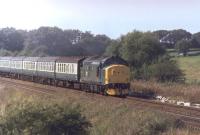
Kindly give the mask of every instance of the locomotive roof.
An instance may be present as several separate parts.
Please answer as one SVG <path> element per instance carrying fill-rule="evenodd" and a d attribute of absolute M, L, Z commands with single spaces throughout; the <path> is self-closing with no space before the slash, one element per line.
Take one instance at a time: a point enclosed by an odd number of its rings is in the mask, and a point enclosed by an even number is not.
<path fill-rule="evenodd" d="M 106 60 L 111 57 L 106 56 L 92 56 L 87 58 L 83 61 L 86 62 L 98 62 L 98 63 L 106 61 Z"/>
<path fill-rule="evenodd" d="M 91 56 L 93 57 L 89 57 L 84 60 L 84 63 L 88 64 L 92 64 L 97 65 L 102 64 L 103 68 L 104 67 L 110 64 L 120 64 L 127 65 L 128 67 L 128 63 L 124 60 L 121 58 L 117 56 L 110 56 L 112 57 L 106 56 Z"/>

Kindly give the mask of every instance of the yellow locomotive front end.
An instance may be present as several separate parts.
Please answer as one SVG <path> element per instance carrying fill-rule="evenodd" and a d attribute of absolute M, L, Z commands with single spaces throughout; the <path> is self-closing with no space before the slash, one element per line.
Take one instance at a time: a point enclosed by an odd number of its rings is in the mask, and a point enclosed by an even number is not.
<path fill-rule="evenodd" d="M 130 85 L 130 70 L 128 66 L 124 65 L 120 65 L 116 64 L 117 65 L 111 65 L 105 68 L 104 71 L 105 78 L 104 83 L 106 87 L 106 92 L 108 95 L 117 96 L 124 96 L 128 94 L 129 93 Z"/>

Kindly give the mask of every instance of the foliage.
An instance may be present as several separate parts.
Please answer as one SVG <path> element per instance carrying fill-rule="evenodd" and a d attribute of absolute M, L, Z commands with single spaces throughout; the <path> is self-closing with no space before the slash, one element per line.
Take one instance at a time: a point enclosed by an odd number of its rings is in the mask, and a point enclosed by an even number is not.
<path fill-rule="evenodd" d="M 149 77 L 150 78 L 151 78 L 157 81 L 164 82 L 179 82 L 184 80 L 184 75 L 177 65 L 175 61 L 169 60 L 165 61 L 164 61 L 153 64 L 148 67 L 149 73 L 148 71 Z"/>
<path fill-rule="evenodd" d="M 116 40 L 113 40 L 111 43 L 106 49 L 105 55 L 110 56 L 120 56 L 120 47 L 121 49 L 120 41 Z"/>
<path fill-rule="evenodd" d="M 3 134 L 10 135 L 14 134 L 17 135 L 30 134 L 51 135 L 84 135 L 88 134 L 88 128 L 90 127 L 90 123 L 80 114 L 80 109 L 77 107 L 73 107 L 69 105 L 64 105 L 66 104 L 60 105 L 55 103 L 51 104 L 44 103 L 40 103 L 36 101 L 32 102 L 26 100 L 23 102 L 19 102 L 19 101 L 12 104 L 6 106 L 6 110 L 4 115 L 0 118 L 0 133 Z"/>
<path fill-rule="evenodd" d="M 63 30 L 59 28 L 55 27 L 39 27 L 41 28 L 30 31 L 29 32 L 20 30 L 16 30 L 13 28 L 9 28 L 1 29 L 0 32 L 0 49 L 3 49 L 7 51 L 14 52 L 18 52 L 14 55 L 35 56 L 71 56 L 100 55 L 104 53 L 105 49 L 110 43 L 111 39 L 108 37 L 104 35 L 94 35 L 89 32 L 82 32 L 78 30 Z M 2 55 L 10 55 L 8 54 L 2 53 Z"/>
<path fill-rule="evenodd" d="M 192 40 L 194 40 L 193 45 L 194 46 L 197 48 L 200 48 L 200 32 L 196 33 L 192 35 Z"/>
<path fill-rule="evenodd" d="M 5 29 L 1 29 L 0 34 L 0 47 L 1 49 L 5 49 L 9 51 L 19 51 L 23 48 L 24 36 L 24 35 L 20 33 L 23 31 L 17 31 L 13 28 L 3 28 Z M 26 33 L 24 30 L 23 33 Z"/>
<path fill-rule="evenodd" d="M 149 64 L 156 60 L 162 55 L 166 52 L 165 51 L 160 45 L 158 41 L 153 34 L 149 33 L 144 33 L 136 31 L 129 33 L 125 36 L 123 36 L 121 40 L 122 50 L 120 51 L 123 58 L 127 60 L 133 68 L 140 68 L 145 62 L 145 64 Z"/>
<path fill-rule="evenodd" d="M 179 41 L 178 41 L 175 46 L 176 50 L 180 53 L 183 53 L 184 56 L 186 56 L 188 51 L 189 51 L 191 45 L 191 41 L 183 40 Z"/>
<path fill-rule="evenodd" d="M 182 29 L 177 29 L 179 30 L 173 30 L 169 31 L 165 30 L 160 30 L 153 32 L 155 34 L 158 39 L 162 44 L 164 46 L 167 48 L 175 48 L 175 44 L 179 41 L 182 40 L 191 40 L 192 36 L 192 34 L 188 32 L 187 31 Z"/>

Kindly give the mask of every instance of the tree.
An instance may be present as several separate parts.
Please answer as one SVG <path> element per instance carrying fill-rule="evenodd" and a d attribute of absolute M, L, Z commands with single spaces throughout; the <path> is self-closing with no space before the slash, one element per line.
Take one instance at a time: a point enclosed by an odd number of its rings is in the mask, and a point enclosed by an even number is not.
<path fill-rule="evenodd" d="M 121 40 L 122 50 L 120 51 L 122 56 L 122 57 L 128 61 L 132 67 L 137 68 L 141 68 L 143 64 L 149 64 L 156 60 L 161 56 L 165 54 L 165 52 L 164 48 L 162 48 L 159 42 L 154 35 L 154 34 L 147 32 L 148 33 L 137 32 L 139 31 L 135 31 L 133 32 L 128 34 L 122 37 L 121 36 Z"/>
<path fill-rule="evenodd" d="M 189 51 L 191 44 L 191 42 L 187 40 L 180 40 L 182 41 L 178 41 L 175 46 L 176 49 L 179 54 L 182 53 L 183 53 L 183 56 L 186 56 L 188 51 Z"/>
<path fill-rule="evenodd" d="M 105 55 L 110 56 L 120 56 L 120 47 L 121 49 L 120 41 L 116 40 L 111 41 L 111 44 L 106 48 Z"/>

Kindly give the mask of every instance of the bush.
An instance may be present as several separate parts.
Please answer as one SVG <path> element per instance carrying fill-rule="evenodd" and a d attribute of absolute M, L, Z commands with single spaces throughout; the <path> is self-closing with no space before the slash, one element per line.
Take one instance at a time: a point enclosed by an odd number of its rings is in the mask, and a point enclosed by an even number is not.
<path fill-rule="evenodd" d="M 88 129 L 91 125 L 90 124 L 86 119 L 86 118 L 81 115 L 79 107 L 73 107 L 69 105 L 60 105 L 55 103 L 51 104 L 37 103 L 33 102 L 29 102 L 25 101 L 27 102 L 23 102 L 11 104 L 6 107 L 6 109 L 5 113 L 0 119 L 0 134 L 7 135 L 24 135 L 22 134 L 34 135 L 84 135 L 88 134 Z"/>
<path fill-rule="evenodd" d="M 147 70 L 148 70 L 147 77 L 147 78 L 154 79 L 157 81 L 164 82 L 179 82 L 184 80 L 184 76 L 182 72 L 178 67 L 175 61 L 169 60 L 165 61 L 159 62 L 158 63 L 150 65 Z"/>

